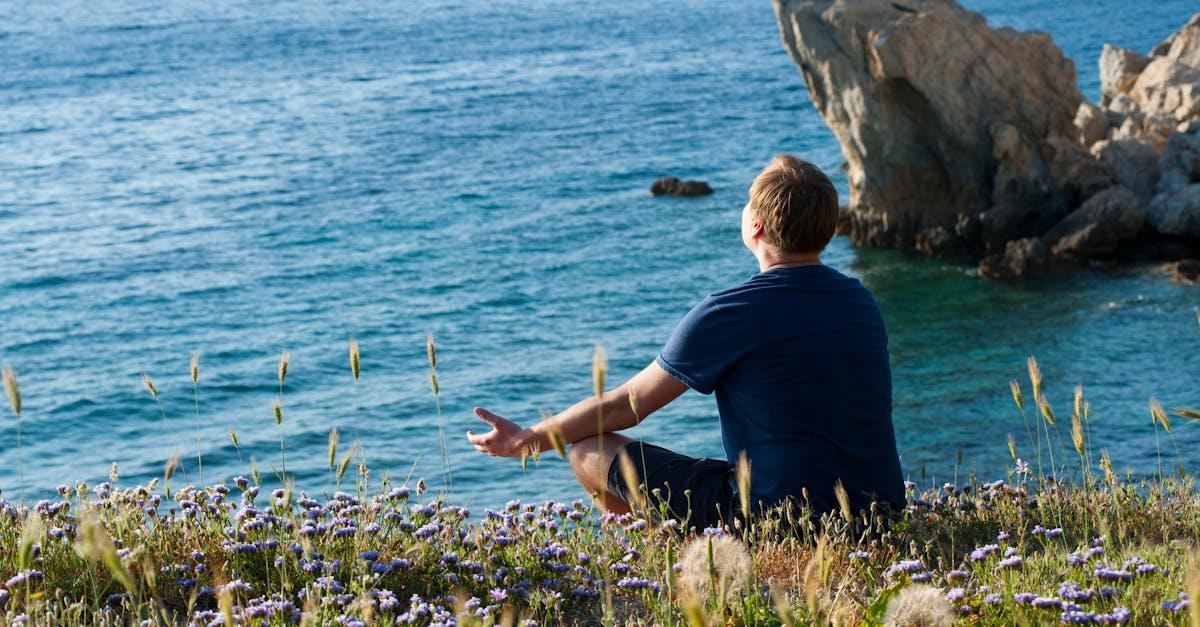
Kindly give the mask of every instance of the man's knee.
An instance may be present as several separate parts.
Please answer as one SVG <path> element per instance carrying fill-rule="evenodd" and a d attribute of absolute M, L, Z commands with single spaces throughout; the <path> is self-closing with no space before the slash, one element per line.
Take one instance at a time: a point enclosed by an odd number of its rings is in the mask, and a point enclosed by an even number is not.
<path fill-rule="evenodd" d="M 586 470 L 588 466 L 594 463 L 594 457 L 599 454 L 599 437 L 593 436 L 578 441 L 571 445 L 568 455 L 569 461 L 573 469 L 579 474 Z"/>
<path fill-rule="evenodd" d="M 619 451 L 633 441 L 622 435 L 609 433 L 602 436 L 593 436 L 578 441 L 573 444 L 569 452 L 568 457 L 574 471 L 581 481 L 593 481 L 598 483 L 598 487 L 604 485 L 610 467 Z"/>

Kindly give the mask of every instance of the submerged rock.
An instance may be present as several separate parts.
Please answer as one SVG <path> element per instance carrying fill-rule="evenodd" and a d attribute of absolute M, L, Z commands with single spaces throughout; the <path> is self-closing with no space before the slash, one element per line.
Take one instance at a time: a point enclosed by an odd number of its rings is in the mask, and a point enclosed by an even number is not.
<path fill-rule="evenodd" d="M 1158 272 L 1171 278 L 1178 283 L 1189 284 L 1195 284 L 1200 283 L 1200 259 L 1185 259 L 1166 264 L 1160 267 Z"/>
<path fill-rule="evenodd" d="M 709 195 L 713 191 L 707 183 L 702 181 L 681 180 L 674 177 L 664 177 L 655 181 L 649 190 L 653 196 L 668 195 L 685 196 L 685 197 Z"/>
<path fill-rule="evenodd" d="M 847 161 L 851 196 L 845 222 L 852 240 L 860 245 L 917 249 L 930 255 L 980 261 L 980 275 L 1007 278 L 1036 272 L 1047 265 L 1082 262 L 1089 258 L 1200 253 L 1200 186 L 1200 130 L 1200 13 L 1147 55 L 1107 45 L 1099 61 L 1103 95 L 1099 105 L 1085 101 L 1078 90 L 1074 67 L 1047 34 L 991 28 L 980 14 L 965 10 L 951 0 L 916 0 L 899 5 L 889 0 L 774 0 L 784 45 L 801 72 L 817 109 L 838 139 Z"/>

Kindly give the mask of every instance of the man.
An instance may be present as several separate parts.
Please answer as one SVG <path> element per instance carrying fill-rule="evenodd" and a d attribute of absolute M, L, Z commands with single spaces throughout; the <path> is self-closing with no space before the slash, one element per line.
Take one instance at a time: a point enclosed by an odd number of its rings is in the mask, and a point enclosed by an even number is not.
<path fill-rule="evenodd" d="M 579 481 L 609 512 L 626 512 L 632 497 L 617 456 L 625 452 L 647 493 L 657 492 L 672 516 L 698 529 L 729 522 L 740 507 L 735 465 L 743 453 L 751 467 L 750 502 L 762 510 L 788 501 L 809 507 L 813 516 L 838 509 L 835 484 L 843 486 L 855 513 L 876 499 L 898 507 L 904 503 L 904 491 L 891 418 L 891 376 L 884 324 L 872 295 L 860 282 L 820 263 L 819 255 L 834 234 L 839 209 L 836 189 L 816 166 L 784 154 L 775 158 L 754 180 L 741 216 L 741 239 L 757 260 L 760 272 L 742 284 L 707 297 L 683 318 L 655 361 L 618 388 L 583 400 L 561 413 L 525 429 L 483 408 L 474 413 L 493 428 L 485 434 L 466 433 L 477 451 L 512 458 L 525 452 L 550 450 L 555 437 L 572 444 L 569 457 Z M 614 433 L 633 426 L 690 388 L 706 395 L 715 391 L 726 460 L 694 459 Z"/>

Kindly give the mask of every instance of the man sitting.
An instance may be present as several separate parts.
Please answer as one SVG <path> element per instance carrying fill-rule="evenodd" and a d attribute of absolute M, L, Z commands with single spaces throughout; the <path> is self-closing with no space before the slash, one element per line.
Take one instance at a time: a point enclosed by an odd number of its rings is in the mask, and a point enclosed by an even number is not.
<path fill-rule="evenodd" d="M 580 482 L 609 512 L 626 512 L 633 497 L 617 457 L 625 452 L 647 494 L 658 493 L 670 516 L 699 528 L 730 522 L 740 503 L 735 464 L 743 453 L 751 465 L 750 502 L 761 510 L 789 501 L 808 506 L 814 516 L 839 508 L 834 484 L 842 484 L 855 513 L 877 499 L 897 507 L 904 503 L 904 492 L 891 417 L 891 375 L 885 327 L 873 295 L 858 281 L 820 263 L 819 255 L 833 236 L 839 212 L 836 188 L 816 166 L 789 155 L 777 156 L 753 181 L 741 218 L 741 240 L 758 261 L 759 272 L 741 284 L 706 297 L 683 318 L 654 362 L 616 389 L 583 400 L 563 412 L 526 429 L 481 407 L 474 413 L 493 428 L 490 432 L 466 435 L 478 451 L 506 458 L 553 448 L 555 437 L 571 445 L 570 462 Z M 614 433 L 634 425 L 682 394 L 689 387 L 703 394 L 715 393 L 726 460 L 696 459 Z"/>

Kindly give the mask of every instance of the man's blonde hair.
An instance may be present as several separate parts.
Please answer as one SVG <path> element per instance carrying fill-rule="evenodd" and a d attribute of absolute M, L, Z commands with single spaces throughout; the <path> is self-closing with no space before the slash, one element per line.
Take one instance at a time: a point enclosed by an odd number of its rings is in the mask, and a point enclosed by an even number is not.
<path fill-rule="evenodd" d="M 754 180 L 749 191 L 751 214 L 762 222 L 766 240 L 784 253 L 819 252 L 828 244 L 835 232 L 839 213 L 837 190 L 816 165 L 787 154 L 776 156 Z"/>

